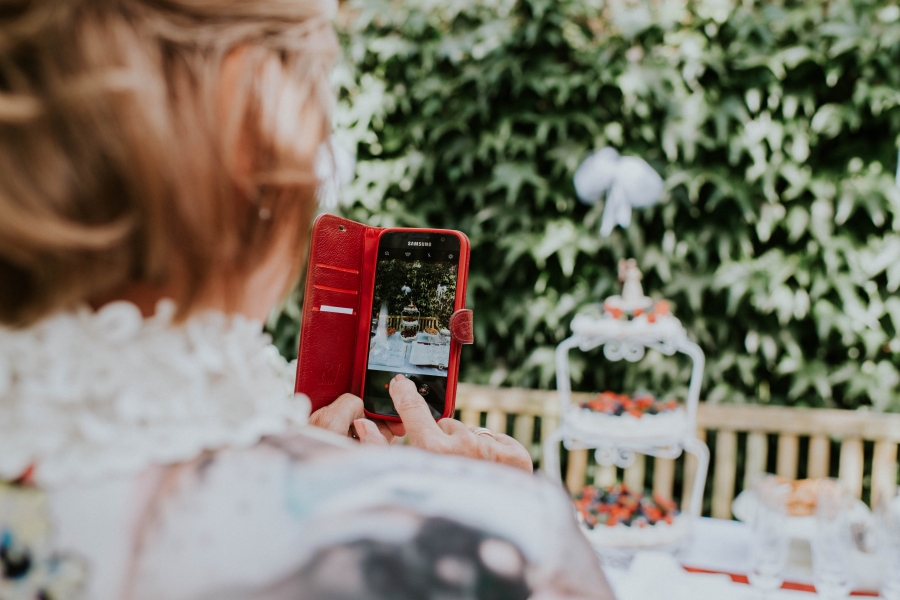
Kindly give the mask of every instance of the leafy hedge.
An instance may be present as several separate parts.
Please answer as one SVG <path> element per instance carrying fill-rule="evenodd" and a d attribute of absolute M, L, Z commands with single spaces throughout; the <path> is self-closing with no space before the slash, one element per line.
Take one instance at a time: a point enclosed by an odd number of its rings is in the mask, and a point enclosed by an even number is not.
<path fill-rule="evenodd" d="M 400 259 L 379 261 L 378 270 L 373 297 L 373 308 L 385 305 L 388 315 L 401 315 L 403 309 L 412 302 L 422 317 L 436 317 L 438 329 L 447 328 L 453 311 L 457 273 L 456 266 L 443 263 L 418 262 L 410 263 Z M 445 286 L 446 290 L 438 290 L 436 286 Z"/>
<path fill-rule="evenodd" d="M 464 380 L 524 386 L 552 386 L 554 346 L 568 335 L 568 324 L 577 310 L 615 291 L 616 260 L 636 256 L 645 273 L 645 291 L 672 299 L 676 313 L 707 352 L 706 400 L 900 410 L 900 297 L 900 195 L 894 183 L 900 115 L 900 8 L 883 0 L 453 0 L 360 0 L 343 6 L 340 20 L 347 57 L 336 75 L 341 94 L 337 125 L 339 140 L 358 151 L 357 178 L 348 190 L 345 215 L 374 225 L 455 227 L 469 234 L 473 244 L 469 302 L 476 315 L 476 347 L 464 353 Z M 598 234 L 600 207 L 577 204 L 570 178 L 588 151 L 606 145 L 646 158 L 666 179 L 667 202 L 636 213 L 631 227 L 602 240 Z M 575 366 L 580 388 L 667 387 L 685 375 L 685 364 L 650 356 L 640 368 L 604 364 L 589 354 Z M 295 332 L 296 306 L 278 322 L 283 345 Z"/>

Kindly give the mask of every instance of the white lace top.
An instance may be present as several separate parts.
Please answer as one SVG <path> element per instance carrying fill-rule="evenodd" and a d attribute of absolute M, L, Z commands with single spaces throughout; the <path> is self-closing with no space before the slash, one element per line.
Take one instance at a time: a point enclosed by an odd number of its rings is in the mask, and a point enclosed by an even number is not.
<path fill-rule="evenodd" d="M 172 304 L 162 303 L 154 318 L 144 320 L 134 305 L 116 302 L 94 313 L 87 309 L 54 317 L 22 331 L 0 330 L 0 599 L 21 600 L 48 597 L 58 600 L 272 600 L 276 598 L 396 598 L 497 597 L 499 585 L 507 598 L 611 598 L 595 557 L 577 528 L 570 503 L 557 485 L 510 468 L 403 448 L 365 448 L 317 428 L 304 427 L 310 403 L 290 393 L 291 370 L 261 332 L 261 323 L 211 313 L 174 326 Z M 23 483 L 3 483 L 30 470 L 33 478 Z"/>
<path fill-rule="evenodd" d="M 0 480 L 14 480 L 33 465 L 34 481 L 45 489 L 67 483 L 84 482 L 137 472 L 150 465 L 190 460 L 206 449 L 249 447 L 264 435 L 282 433 L 308 420 L 309 400 L 292 394 L 293 371 L 270 343 L 259 322 L 212 312 L 188 320 L 184 325 L 173 325 L 174 303 L 162 301 L 154 317 L 145 320 L 136 306 L 125 302 L 112 303 L 95 312 L 88 309 L 57 315 L 24 330 L 0 329 Z"/>

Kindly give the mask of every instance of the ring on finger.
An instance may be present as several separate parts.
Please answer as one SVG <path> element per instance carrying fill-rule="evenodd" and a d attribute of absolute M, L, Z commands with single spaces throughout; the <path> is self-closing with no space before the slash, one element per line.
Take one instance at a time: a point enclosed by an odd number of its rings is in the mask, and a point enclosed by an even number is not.
<path fill-rule="evenodd" d="M 471 429 L 474 434 L 479 435 L 489 435 L 494 438 L 494 433 L 490 429 L 483 427 L 473 427 Z"/>

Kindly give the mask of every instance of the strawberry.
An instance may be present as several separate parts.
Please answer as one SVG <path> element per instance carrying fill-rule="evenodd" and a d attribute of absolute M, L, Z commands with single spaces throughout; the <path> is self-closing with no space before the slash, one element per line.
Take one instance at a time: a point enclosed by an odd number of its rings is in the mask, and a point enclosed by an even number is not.
<path fill-rule="evenodd" d="M 599 524 L 611 526 L 620 525 L 634 527 L 645 527 L 662 522 L 671 524 L 678 513 L 677 506 L 673 500 L 657 495 L 652 496 L 634 492 L 624 482 L 604 489 L 587 484 L 573 499 L 580 521 L 585 527 L 592 529 Z"/>

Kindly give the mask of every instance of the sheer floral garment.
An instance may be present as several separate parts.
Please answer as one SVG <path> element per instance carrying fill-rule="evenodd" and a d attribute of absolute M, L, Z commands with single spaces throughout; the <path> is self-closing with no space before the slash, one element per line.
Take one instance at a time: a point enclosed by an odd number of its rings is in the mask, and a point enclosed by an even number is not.
<path fill-rule="evenodd" d="M 508 468 L 396 447 L 373 450 L 304 425 L 309 408 L 305 397 L 290 395 L 290 371 L 253 322 L 211 313 L 177 326 L 170 324 L 171 305 L 161 304 L 155 318 L 143 320 L 135 307 L 120 302 L 103 309 L 56 316 L 24 331 L 0 330 L 0 481 L 0 549 L 0 598 L 106 599 L 369 598 L 612 598 L 598 564 L 576 526 L 567 497 L 552 483 Z"/>

